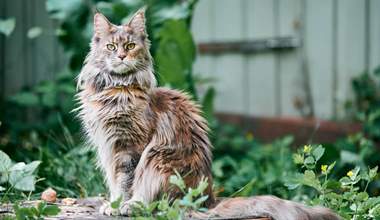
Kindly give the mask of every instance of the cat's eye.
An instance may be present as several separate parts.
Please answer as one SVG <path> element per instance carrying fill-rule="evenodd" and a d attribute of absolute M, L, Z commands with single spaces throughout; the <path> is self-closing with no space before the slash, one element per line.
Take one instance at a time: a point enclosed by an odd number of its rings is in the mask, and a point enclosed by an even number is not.
<path fill-rule="evenodd" d="M 113 44 L 107 44 L 106 46 L 108 50 L 113 51 L 117 50 L 116 49 L 116 46 Z"/>
<path fill-rule="evenodd" d="M 129 50 L 131 50 L 135 48 L 135 43 L 127 43 L 129 44 L 124 45 L 124 49 Z"/>

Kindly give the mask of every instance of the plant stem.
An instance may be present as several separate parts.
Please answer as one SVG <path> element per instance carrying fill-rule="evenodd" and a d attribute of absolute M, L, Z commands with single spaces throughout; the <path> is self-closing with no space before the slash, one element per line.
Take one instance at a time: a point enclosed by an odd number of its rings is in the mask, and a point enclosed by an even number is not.
<path fill-rule="evenodd" d="M 12 184 L 7 190 L 3 196 L 1 200 L 1 203 L 3 203 L 5 198 L 8 194 L 13 188 Z"/>

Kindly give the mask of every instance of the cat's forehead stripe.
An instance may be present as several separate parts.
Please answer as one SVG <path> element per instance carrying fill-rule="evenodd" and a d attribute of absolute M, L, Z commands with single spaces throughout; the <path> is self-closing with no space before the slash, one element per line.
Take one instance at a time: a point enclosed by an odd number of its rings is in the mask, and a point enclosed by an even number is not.
<path fill-rule="evenodd" d="M 125 34 L 121 33 L 116 33 L 112 35 L 112 42 L 122 42 L 128 40 L 129 42 L 130 38 L 130 35 L 128 35 L 126 36 Z"/>
<path fill-rule="evenodd" d="M 125 42 L 125 41 L 129 42 L 133 41 L 133 32 L 131 33 L 127 30 L 121 26 L 117 26 L 117 28 L 115 32 L 113 33 L 111 33 L 111 41 L 114 43 Z"/>

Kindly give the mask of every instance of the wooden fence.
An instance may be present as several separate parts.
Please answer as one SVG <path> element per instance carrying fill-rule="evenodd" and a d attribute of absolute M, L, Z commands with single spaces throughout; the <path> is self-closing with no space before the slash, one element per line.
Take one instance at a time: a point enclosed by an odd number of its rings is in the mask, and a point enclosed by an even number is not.
<path fill-rule="evenodd" d="M 57 25 L 50 19 L 45 7 L 45 0 L 0 0 L 0 18 L 7 18 L 12 17 L 16 19 L 16 25 L 12 34 L 8 37 L 0 36 L 0 94 L 5 95 L 12 94 L 24 86 L 33 85 L 42 80 L 51 79 L 66 65 L 67 61 L 63 54 L 63 50 L 59 44 L 56 37 L 56 31 Z M 42 28 L 42 34 L 39 36 L 30 40 L 27 36 L 28 31 L 34 27 L 38 27 Z"/>
<path fill-rule="evenodd" d="M 343 115 L 344 109 L 343 104 L 351 95 L 350 82 L 351 78 L 366 70 L 373 70 L 380 62 L 380 0 L 374 0 L 200 0 L 195 12 L 193 27 L 193 32 L 197 42 L 221 42 L 225 46 L 231 42 L 252 41 L 250 45 L 254 47 L 255 39 L 277 39 L 283 37 L 291 38 L 300 43 L 298 47 L 279 50 L 264 49 L 247 51 L 241 50 L 228 50 L 224 53 L 215 53 L 215 50 L 203 51 L 196 63 L 195 70 L 202 76 L 216 78 L 214 85 L 217 91 L 216 109 L 220 111 L 269 116 L 278 115 L 292 116 L 301 114 L 296 106 L 309 105 L 313 107 L 315 115 L 324 118 L 338 117 Z"/>
<path fill-rule="evenodd" d="M 199 0 L 195 13 L 192 28 L 196 42 L 201 45 L 200 54 L 193 69 L 202 76 L 215 79 L 213 85 L 217 90 L 216 107 L 217 111 L 270 116 L 279 115 L 300 115 L 299 106 L 312 107 L 315 115 L 323 118 L 338 117 L 344 113 L 343 104 L 350 96 L 350 79 L 366 70 L 373 70 L 380 62 L 380 0 Z M 49 19 L 44 6 L 45 0 L 0 0 L 0 17 L 15 17 L 17 21 L 16 28 L 9 39 L 1 35 L 0 52 L 0 93 L 4 95 L 11 94 L 25 85 L 32 85 L 43 79 L 51 79 L 67 62 L 54 35 L 54 23 Z M 43 28 L 42 35 L 34 39 L 27 39 L 27 31 L 36 25 Z M 306 114 L 309 110 L 304 107 Z M 205 88 L 200 86 L 201 92 Z"/>

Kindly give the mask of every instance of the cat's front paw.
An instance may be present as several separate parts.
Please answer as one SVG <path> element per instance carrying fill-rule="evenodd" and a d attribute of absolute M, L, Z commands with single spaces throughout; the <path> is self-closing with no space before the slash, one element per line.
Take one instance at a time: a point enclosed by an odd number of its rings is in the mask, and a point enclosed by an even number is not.
<path fill-rule="evenodd" d="M 127 216 L 132 216 L 132 208 L 135 204 L 136 206 L 136 202 L 132 200 L 129 200 L 125 202 L 121 205 L 119 210 L 120 214 L 120 215 Z"/>
<path fill-rule="evenodd" d="M 120 214 L 118 209 L 114 209 L 111 207 L 111 203 L 107 201 L 105 201 L 101 207 L 99 209 L 99 213 L 105 215 L 109 216 L 114 215 L 118 215 Z"/>

